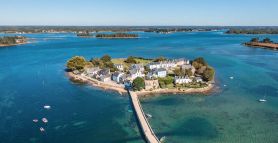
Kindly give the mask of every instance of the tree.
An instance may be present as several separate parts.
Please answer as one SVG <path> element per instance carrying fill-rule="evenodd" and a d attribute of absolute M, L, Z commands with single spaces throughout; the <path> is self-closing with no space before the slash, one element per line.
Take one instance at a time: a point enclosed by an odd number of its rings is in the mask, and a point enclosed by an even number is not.
<path fill-rule="evenodd" d="M 159 62 L 167 60 L 165 57 L 161 56 L 157 58 L 153 61 L 155 62 Z"/>
<path fill-rule="evenodd" d="M 252 37 L 251 42 L 259 42 L 259 38 L 253 38 Z"/>
<path fill-rule="evenodd" d="M 202 76 L 203 74 L 203 80 L 208 81 L 209 81 L 213 80 L 215 73 L 214 69 L 210 67 L 206 68 L 207 69 L 203 72 Z"/>
<path fill-rule="evenodd" d="M 158 78 L 159 83 L 161 84 L 168 85 L 173 83 L 174 81 L 173 77 L 169 76 L 162 78 Z"/>
<path fill-rule="evenodd" d="M 207 66 L 208 65 L 206 61 L 205 61 L 203 57 L 199 57 L 197 58 L 192 62 L 196 61 L 194 62 L 199 62 L 197 63 L 204 65 L 202 66 Z"/>
<path fill-rule="evenodd" d="M 204 66 L 208 66 L 207 62 L 203 59 L 205 58 L 200 57 L 198 59 L 197 57 L 194 61 L 193 59 L 192 66 L 193 64 L 194 68 L 198 70 L 200 68 Z"/>
<path fill-rule="evenodd" d="M 191 69 L 185 69 L 185 75 L 190 76 L 194 75 L 193 74 Z"/>
<path fill-rule="evenodd" d="M 101 60 L 104 62 L 108 62 L 111 61 L 111 57 L 110 56 L 106 54 L 106 56 L 105 54 L 102 58 L 101 56 Z"/>
<path fill-rule="evenodd" d="M 273 42 L 269 39 L 271 38 L 265 38 L 265 40 L 264 38 L 262 42 L 265 43 L 271 43 Z"/>
<path fill-rule="evenodd" d="M 183 75 L 181 69 L 179 68 L 175 68 L 174 71 L 173 71 L 176 76 L 182 76 Z"/>
<path fill-rule="evenodd" d="M 103 68 L 104 66 L 104 65 L 103 61 L 98 58 L 94 58 L 96 59 L 91 59 L 91 63 L 96 67 L 100 67 Z"/>
<path fill-rule="evenodd" d="M 67 62 L 67 68 L 72 71 L 77 70 L 81 71 L 82 70 L 83 70 L 87 63 L 87 62 L 84 57 L 80 56 L 75 56 L 73 57 L 69 60 Z"/>
<path fill-rule="evenodd" d="M 145 88 L 145 83 L 143 78 L 139 77 L 135 78 L 137 79 L 134 79 L 132 84 L 133 90 L 138 91 L 139 91 Z"/>
<path fill-rule="evenodd" d="M 127 63 L 134 64 L 138 63 L 137 62 L 133 56 L 129 56 L 125 61 Z"/>

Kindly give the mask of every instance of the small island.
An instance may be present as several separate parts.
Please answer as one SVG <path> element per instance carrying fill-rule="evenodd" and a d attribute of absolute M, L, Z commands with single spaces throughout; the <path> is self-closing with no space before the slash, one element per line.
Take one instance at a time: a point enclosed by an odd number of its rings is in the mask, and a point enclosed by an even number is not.
<path fill-rule="evenodd" d="M 78 31 L 76 35 L 78 36 L 76 37 L 92 37 L 92 36 L 89 31 L 80 31 L 79 32 Z"/>
<path fill-rule="evenodd" d="M 87 82 L 93 86 L 116 91 L 120 93 L 125 93 L 127 89 L 134 91 L 137 95 L 142 95 L 166 93 L 201 93 L 210 91 L 213 87 L 214 83 L 215 70 L 201 57 L 191 61 L 183 58 L 179 59 L 168 59 L 163 57 L 159 57 L 155 59 L 148 59 L 140 57 L 133 57 L 112 59 L 109 55 L 105 55 L 100 58 L 93 58 L 88 61 L 83 56 L 75 56 L 68 60 L 66 65 L 67 67 L 67 72 L 70 78 L 75 81 Z"/>
<path fill-rule="evenodd" d="M 95 34 L 97 35 L 94 37 L 98 38 L 102 38 L 113 39 L 120 38 L 118 39 L 133 38 L 138 38 L 139 37 L 138 34 L 134 34 L 124 33 L 116 33 L 114 34 Z"/>
<path fill-rule="evenodd" d="M 7 36 L 3 36 L 5 37 L 0 37 L 0 47 L 2 47 L 13 46 L 27 43 L 27 38 L 23 36 L 12 36 L 14 37 Z"/>
<path fill-rule="evenodd" d="M 266 38 L 261 41 L 260 42 L 259 38 L 253 38 L 248 42 L 244 43 L 244 45 L 251 47 L 259 47 L 266 48 L 274 50 L 278 50 L 278 43 L 274 43 L 273 41 L 270 40 L 272 39 Z"/>

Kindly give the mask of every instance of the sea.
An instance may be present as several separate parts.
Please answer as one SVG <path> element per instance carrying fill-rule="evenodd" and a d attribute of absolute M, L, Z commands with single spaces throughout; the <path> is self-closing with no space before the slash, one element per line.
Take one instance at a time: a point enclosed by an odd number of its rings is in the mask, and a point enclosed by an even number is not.
<path fill-rule="evenodd" d="M 55 33 L 21 34 L 29 38 L 29 44 L 0 48 L 0 143 L 145 143 L 144 138 L 141 133 L 128 96 L 78 83 L 70 81 L 65 72 L 65 67 L 67 60 L 76 55 L 83 56 L 88 60 L 108 54 L 115 58 L 124 58 L 128 56 L 138 56 L 148 58 L 163 56 L 169 58 L 184 58 L 192 60 L 198 57 L 203 57 L 216 71 L 216 86 L 212 92 L 204 94 L 175 94 L 153 95 L 140 98 L 144 111 L 152 116 L 149 121 L 156 135 L 160 138 L 165 136 L 165 143 L 278 143 L 278 51 L 260 48 L 247 47 L 241 44 L 255 37 L 264 38 L 268 37 L 272 40 L 278 42 L 278 35 L 241 35 L 225 34 L 225 31 L 211 31 L 209 32 L 180 32 L 168 34 L 137 32 L 131 32 L 138 34 L 140 38 L 134 39 L 109 39 L 81 38 L 72 33 Z M 261 103 L 257 101 L 263 97 L 268 102 Z M 47 118 L 49 123 L 42 123 L 41 118 Z M 10 36 L 15 34 L 8 34 L 0 33 L 0 36 Z M 52 109 L 44 109 L 44 105 L 49 105 Z M 40 131 L 41 127 L 45 129 L 44 133 Z M 32 121 L 38 119 L 37 123 Z"/>

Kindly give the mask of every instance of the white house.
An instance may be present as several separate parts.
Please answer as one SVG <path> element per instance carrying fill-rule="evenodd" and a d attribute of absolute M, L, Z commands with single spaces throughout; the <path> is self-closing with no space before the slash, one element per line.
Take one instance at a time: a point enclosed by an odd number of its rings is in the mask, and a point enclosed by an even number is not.
<path fill-rule="evenodd" d="M 144 69 L 144 65 L 142 64 L 132 64 L 130 70 L 140 70 L 138 71 L 142 72 L 146 69 Z"/>
<path fill-rule="evenodd" d="M 168 69 L 171 68 L 176 67 L 176 66 L 175 62 L 171 61 L 165 61 L 161 62 L 153 62 L 148 64 L 147 66 L 150 70 L 162 68 Z"/>
<path fill-rule="evenodd" d="M 180 59 L 175 59 L 174 61 L 177 66 L 186 65 L 186 64 L 189 65 L 190 63 L 190 61 L 182 58 Z"/>
<path fill-rule="evenodd" d="M 143 72 L 138 69 L 133 69 L 128 72 L 130 73 L 129 76 L 130 80 L 133 80 L 138 77 L 144 77 L 145 75 L 146 74 L 142 73 Z"/>
<path fill-rule="evenodd" d="M 109 75 L 106 75 L 100 76 L 100 81 L 105 82 L 111 81 L 111 75 L 107 74 Z"/>
<path fill-rule="evenodd" d="M 84 74 L 90 77 L 93 77 L 94 75 L 98 75 L 97 74 L 100 70 L 100 68 L 98 67 L 91 67 L 93 68 L 89 68 L 85 69 Z"/>
<path fill-rule="evenodd" d="M 166 77 L 167 75 L 167 70 L 163 68 L 158 68 L 160 69 L 155 69 L 155 71 L 154 72 L 157 77 Z"/>
<path fill-rule="evenodd" d="M 154 78 L 153 77 L 157 78 L 158 77 L 162 78 L 167 76 L 167 70 L 163 68 L 158 68 L 160 69 L 154 69 L 150 72 L 147 74 L 147 78 L 150 79 Z"/>
<path fill-rule="evenodd" d="M 203 79 L 200 77 L 195 77 L 196 82 L 203 82 Z"/>
<path fill-rule="evenodd" d="M 124 69 L 124 68 L 123 64 L 114 64 L 114 65 L 119 71 L 123 71 Z"/>
<path fill-rule="evenodd" d="M 112 80 L 117 82 L 118 83 L 123 82 L 123 78 L 121 78 L 125 75 L 124 74 L 123 72 L 115 72 L 114 74 L 113 72 L 112 79 Z"/>
<path fill-rule="evenodd" d="M 174 80 L 175 84 L 181 84 L 188 83 L 192 82 L 192 78 L 191 80 L 188 76 L 175 76 Z"/>

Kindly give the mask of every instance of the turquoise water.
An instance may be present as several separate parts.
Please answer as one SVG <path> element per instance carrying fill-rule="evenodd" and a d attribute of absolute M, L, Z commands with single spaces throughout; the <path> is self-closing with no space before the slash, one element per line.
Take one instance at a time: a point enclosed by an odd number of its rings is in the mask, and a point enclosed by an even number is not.
<path fill-rule="evenodd" d="M 142 99 L 142 105 L 145 111 L 154 115 L 150 122 L 159 137 L 166 136 L 167 142 L 176 143 L 214 143 L 276 143 L 278 138 L 278 52 L 264 49 L 245 47 L 239 44 L 246 41 L 255 36 L 241 35 L 226 35 L 221 32 L 194 32 L 190 33 L 177 33 L 165 35 L 150 33 L 139 33 L 141 39 L 94 39 L 78 38 L 73 34 L 69 33 L 63 34 L 26 34 L 30 38 L 34 38 L 33 42 L 29 44 L 5 48 L 0 48 L 0 66 L 0 143 L 24 143 L 28 142 L 53 143 L 65 142 L 70 143 L 90 143 L 94 142 L 111 143 L 121 143 L 125 142 L 136 143 L 144 142 L 138 130 L 133 114 L 129 112 L 129 101 L 127 96 L 121 96 L 116 93 L 93 88 L 86 85 L 76 84 L 69 81 L 64 72 L 65 61 L 75 55 L 84 56 L 88 59 L 95 56 L 99 57 L 104 54 L 109 54 L 113 57 L 140 56 L 148 57 L 165 56 L 169 58 L 187 57 L 191 59 L 201 56 L 205 57 L 210 64 L 216 68 L 217 90 L 208 96 L 198 95 L 173 95 L 153 96 Z M 33 118 L 47 117 L 49 121 L 47 125 L 40 123 L 32 123 Z M 270 37 L 273 41 L 278 41 L 278 35 L 260 35 L 259 37 Z M 257 99 L 264 97 L 269 101 L 265 103 L 258 103 Z M 53 109 L 49 110 L 42 109 L 45 104 L 51 105 Z M 41 126 L 47 130 L 44 134 L 38 130 Z M 228 77 L 234 76 L 233 81 Z"/>

